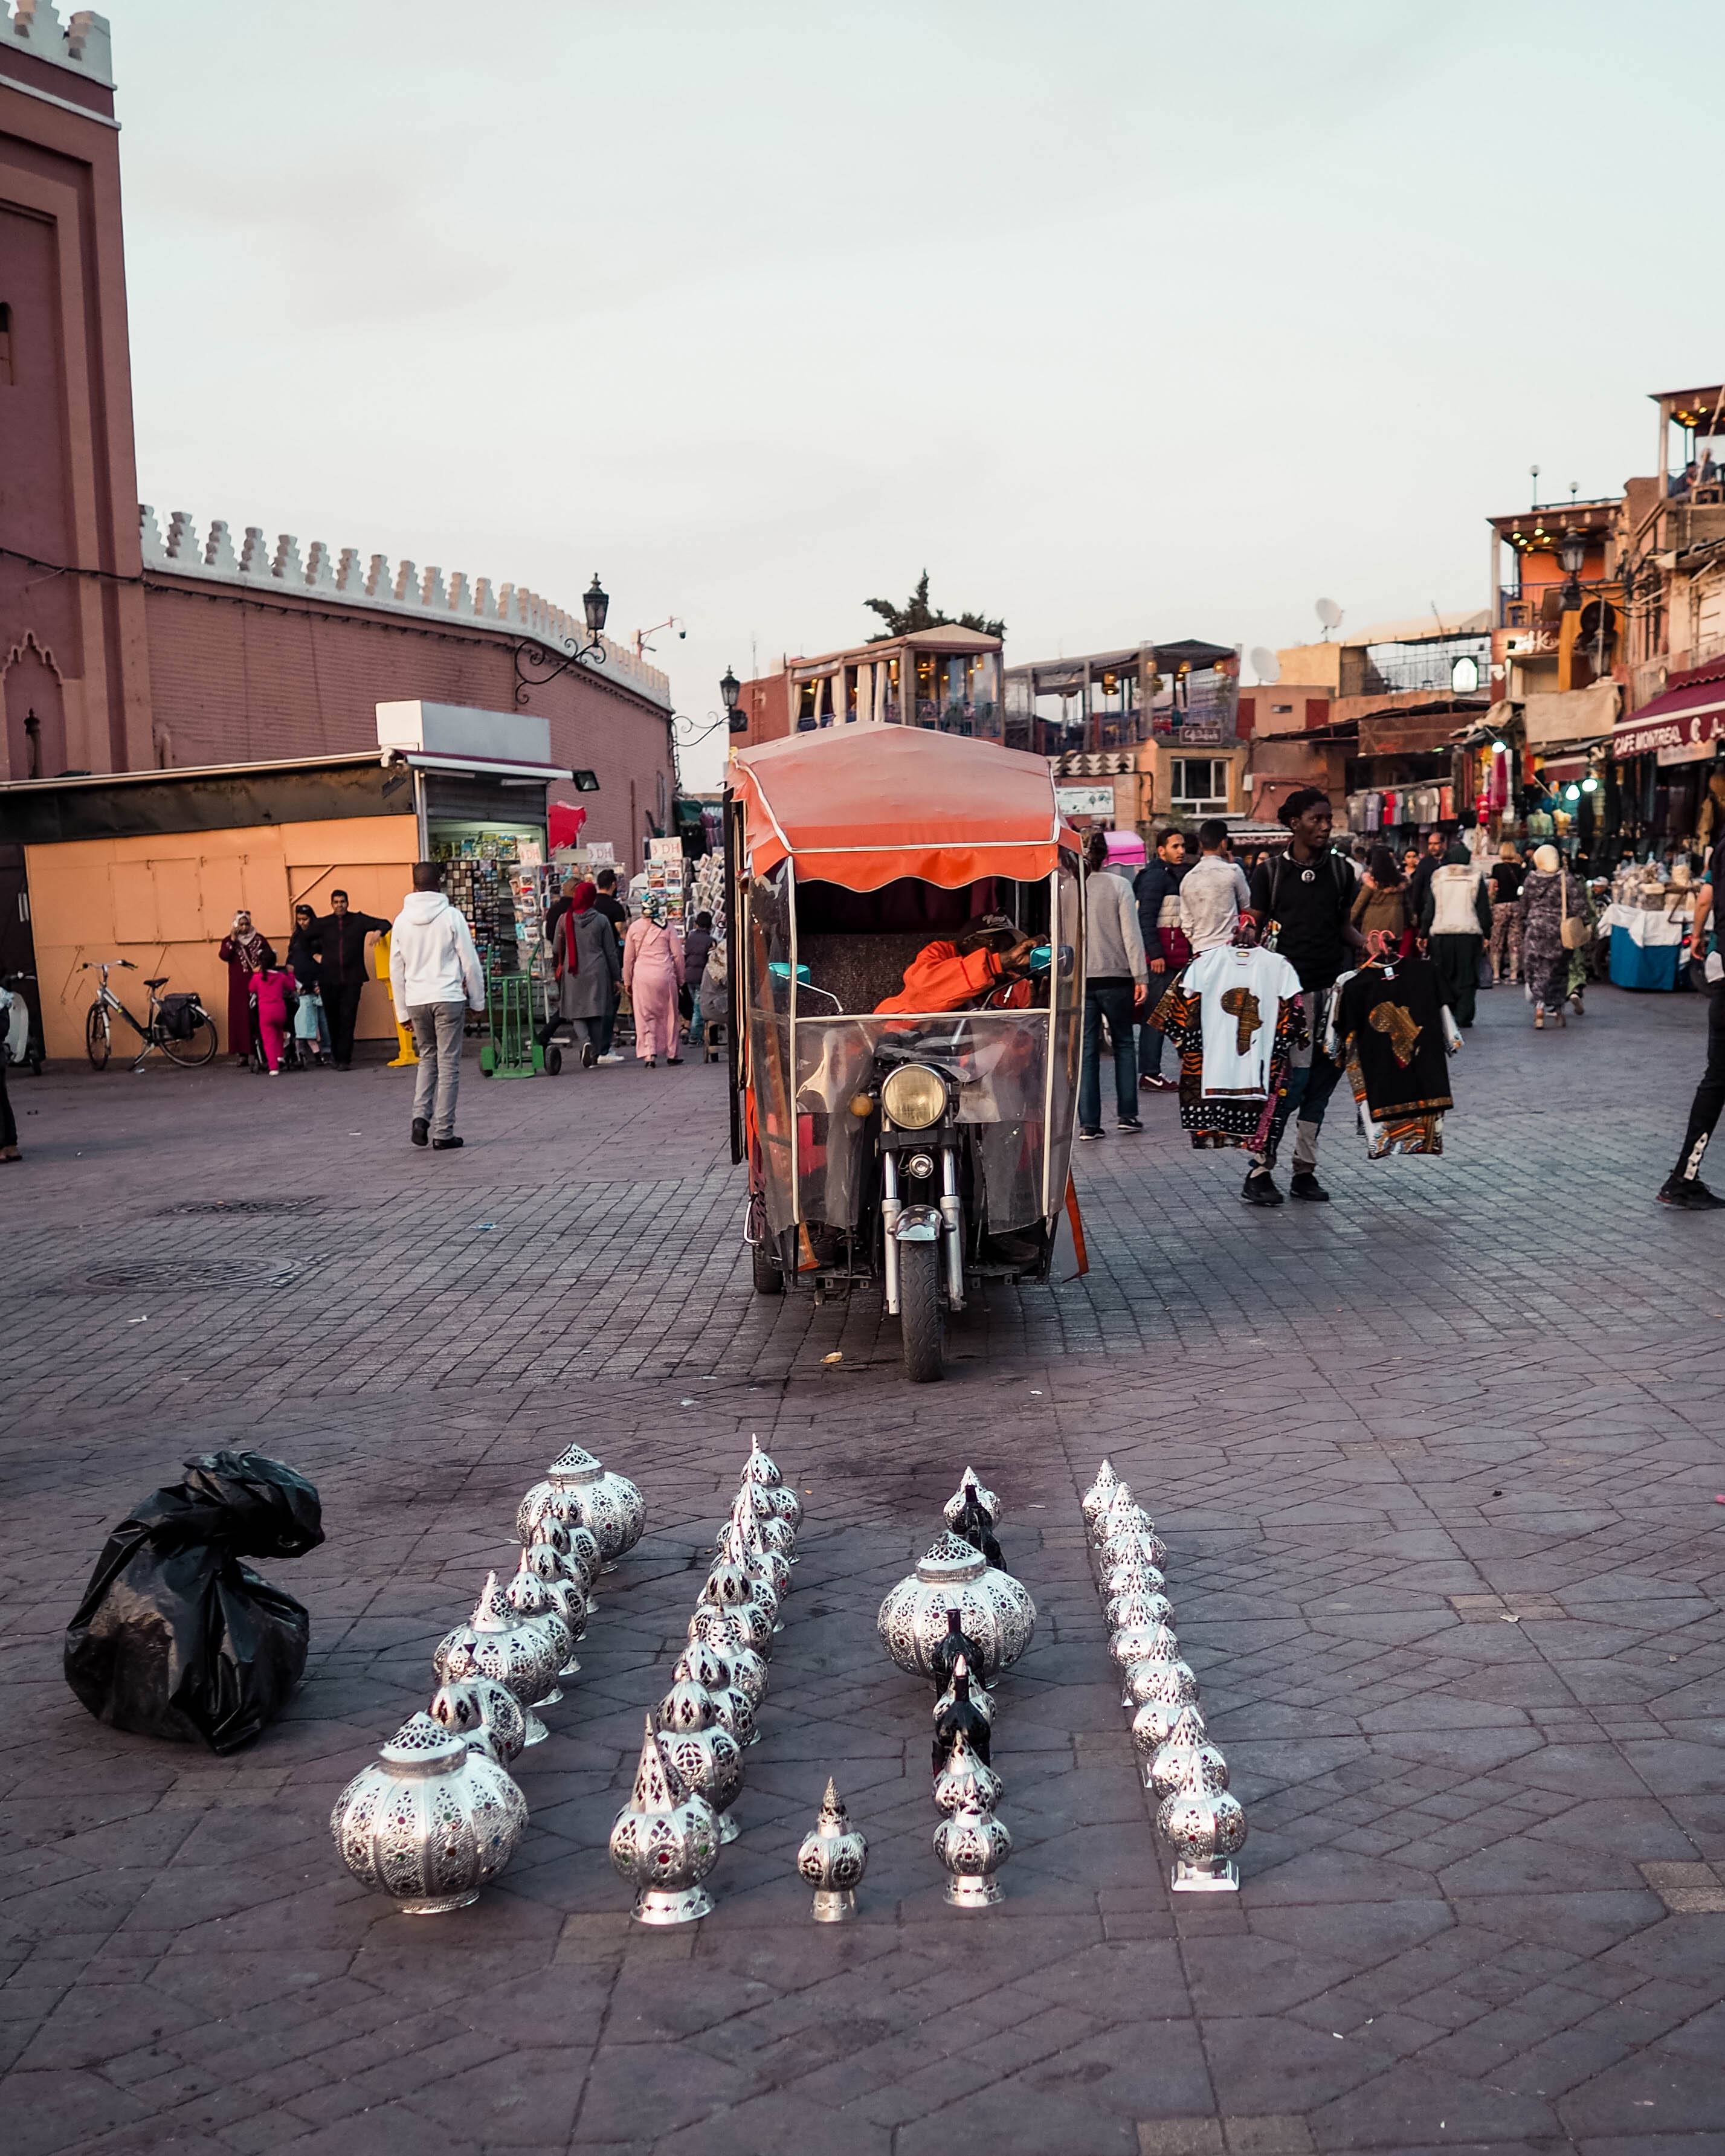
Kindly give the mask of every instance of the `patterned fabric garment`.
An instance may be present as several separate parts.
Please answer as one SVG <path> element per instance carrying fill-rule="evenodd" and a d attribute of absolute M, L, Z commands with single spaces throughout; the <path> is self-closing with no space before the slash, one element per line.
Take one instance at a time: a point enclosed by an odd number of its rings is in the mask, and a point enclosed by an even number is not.
<path fill-rule="evenodd" d="M 1179 1056 L 1179 1118 L 1195 1149 L 1246 1148 L 1260 1142 L 1271 1104 L 1282 1095 L 1291 1055 L 1306 1040 L 1300 996 L 1284 997 L 1276 1004 L 1273 1045 L 1268 1064 L 1268 1091 L 1208 1097 L 1204 1091 L 1204 1057 L 1202 995 L 1188 989 L 1183 973 L 1164 993 L 1150 1021 L 1175 1048 Z M 1257 1010 L 1247 1011 L 1242 1002 L 1224 1019 L 1230 1049 L 1250 1023 L 1254 1038 L 1262 1021 Z"/>
<path fill-rule="evenodd" d="M 1429 962 L 1414 957 L 1387 966 L 1375 962 L 1340 980 L 1330 1038 L 1331 1052 L 1344 1066 L 1372 1160 L 1398 1155 L 1441 1156 L 1444 1111 L 1452 1106 L 1445 1060 L 1461 1046 L 1461 1034 L 1438 998 L 1435 972 Z"/>

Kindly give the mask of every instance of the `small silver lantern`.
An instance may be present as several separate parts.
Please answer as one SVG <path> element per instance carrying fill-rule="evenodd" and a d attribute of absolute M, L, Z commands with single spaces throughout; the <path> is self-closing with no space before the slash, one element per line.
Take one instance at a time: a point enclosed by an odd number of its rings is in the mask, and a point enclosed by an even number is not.
<path fill-rule="evenodd" d="M 526 1709 L 527 1745 L 541 1743 L 548 1732 L 531 1710 L 531 1702 L 543 1695 L 554 1679 L 560 1656 L 553 1652 L 550 1634 L 542 1626 L 523 1624 L 506 1604 L 493 1571 L 467 1625 L 446 1635 L 434 1653 L 434 1662 L 440 1681 L 480 1673 L 505 1685 Z"/>
<path fill-rule="evenodd" d="M 1147 1784 L 1161 1799 L 1179 1793 L 1204 1795 L 1219 1794 L 1227 1789 L 1230 1775 L 1225 1758 L 1220 1750 L 1206 1738 L 1193 1738 L 1188 1728 L 1178 1724 L 1168 1740 L 1153 1757 L 1148 1771 Z"/>
<path fill-rule="evenodd" d="M 526 1712 L 504 1686 L 480 1675 L 448 1679 L 432 1697 L 428 1711 L 432 1719 L 454 1735 L 462 1737 L 471 1748 L 484 1749 L 500 1766 L 509 1767 L 526 1744 Z"/>
<path fill-rule="evenodd" d="M 675 1681 L 657 1709 L 661 1748 L 690 1793 L 705 1799 L 717 1820 L 721 1843 L 737 1840 L 739 1831 L 729 1811 L 742 1790 L 743 1774 L 740 1745 L 718 1722 L 714 1701 L 704 1687 L 690 1680 Z"/>
<path fill-rule="evenodd" d="M 584 1585 L 551 1546 L 537 1539 L 523 1550 L 521 1568 L 537 1578 L 550 1600 L 551 1605 L 571 1635 L 571 1652 L 557 1673 L 559 1681 L 578 1675 L 581 1666 L 572 1650 L 586 1635 L 588 1609 Z"/>
<path fill-rule="evenodd" d="M 1100 1585 L 1104 1599 L 1133 1589 L 1162 1594 L 1166 1589 L 1163 1573 L 1147 1558 L 1141 1548 L 1128 1545 L 1124 1554 L 1117 1559 L 1104 1561 Z"/>
<path fill-rule="evenodd" d="M 1173 1606 L 1167 1595 L 1147 1589 L 1136 1589 L 1110 1597 L 1105 1604 L 1104 1618 L 1111 1634 L 1120 1630 L 1168 1625 L 1173 1617 Z"/>
<path fill-rule="evenodd" d="M 709 1804 L 687 1790 L 665 1753 L 649 1716 L 645 1718 L 644 1743 L 630 1802 L 618 1815 L 610 1835 L 609 1851 L 614 1868 L 637 1889 L 632 1918 L 645 1925 L 663 1926 L 696 1920 L 711 1912 L 712 1902 L 701 1883 L 719 1856 L 719 1830 Z"/>
<path fill-rule="evenodd" d="M 1181 1790 L 1166 1798 L 1158 1810 L 1157 1826 L 1177 1853 L 1170 1882 L 1173 1892 L 1237 1892 L 1240 1875 L 1233 1860 L 1247 1839 L 1246 1817 L 1237 1799 L 1226 1791 L 1207 1793 Z"/>
<path fill-rule="evenodd" d="M 762 1655 L 770 1654 L 772 1638 L 778 1629 L 778 1599 L 769 1583 L 755 1578 L 740 1565 L 723 1558 L 713 1566 L 702 1588 L 700 1601 L 723 1609 L 742 1626 L 748 1645 Z"/>
<path fill-rule="evenodd" d="M 551 1658 L 551 1677 L 545 1693 L 528 1702 L 536 1710 L 556 1705 L 563 1698 L 557 1676 L 573 1651 L 572 1631 L 557 1610 L 547 1586 L 528 1566 L 528 1551 L 523 1548 L 516 1573 L 511 1576 L 502 1594 L 505 1604 L 522 1626 L 537 1626 L 544 1635 Z"/>
<path fill-rule="evenodd" d="M 797 1866 L 799 1876 L 814 1889 L 811 1914 L 815 1922 L 830 1923 L 850 1920 L 856 1913 L 855 1890 L 866 1868 L 867 1843 L 862 1832 L 850 1825 L 845 1805 L 830 1777 L 815 1826 L 805 1838 L 798 1851 Z"/>
<path fill-rule="evenodd" d="M 973 1469 L 967 1466 L 958 1489 L 946 1502 L 942 1508 L 942 1516 L 949 1527 L 956 1532 L 958 1522 L 963 1514 L 968 1498 L 973 1495 L 979 1507 L 992 1527 L 998 1527 L 1002 1515 L 1001 1503 L 996 1494 L 982 1485 Z"/>
<path fill-rule="evenodd" d="M 762 1532 L 762 1523 L 754 1512 L 740 1499 L 721 1535 L 721 1559 L 738 1564 L 755 1579 L 765 1583 L 781 1602 L 790 1590 L 790 1559 L 782 1549 L 770 1546 Z"/>
<path fill-rule="evenodd" d="M 771 1491 L 746 1479 L 740 1485 L 718 1543 L 722 1545 L 734 1525 L 752 1517 L 758 1523 L 762 1542 L 794 1564 L 797 1527 L 769 1502 L 776 1495 L 790 1494 Z"/>
<path fill-rule="evenodd" d="M 1005 1788 L 1001 1775 L 978 1758 L 962 1729 L 954 1734 L 944 1768 L 934 1779 L 934 1800 L 942 1815 L 951 1816 L 964 1801 L 972 1798 L 984 1809 L 993 1811 Z"/>
<path fill-rule="evenodd" d="M 1094 1482 L 1083 1493 L 1081 1499 L 1081 1510 L 1087 1529 L 1093 1526 L 1111 1498 L 1119 1480 L 1109 1460 L 1105 1456 Z"/>
<path fill-rule="evenodd" d="M 915 1573 L 895 1586 L 880 1604 L 876 1627 L 891 1659 L 906 1672 L 932 1678 L 936 1675 L 935 1650 L 948 1635 L 947 1610 L 959 1609 L 962 1630 L 978 1650 L 978 1665 L 973 1673 L 988 1684 L 1024 1652 L 1033 1635 L 1036 1613 L 1032 1598 L 1012 1574 L 989 1565 L 983 1554 L 960 1537 L 943 1532 L 919 1562 Z"/>
<path fill-rule="evenodd" d="M 1158 1699 L 1150 1699 L 1137 1707 L 1132 1717 L 1130 1736 L 1140 1761 L 1145 1789 L 1152 1787 L 1150 1768 L 1153 1759 L 1170 1740 L 1183 1713 L 1193 1711 L 1188 1703 L 1175 1707 Z"/>
<path fill-rule="evenodd" d="M 932 1836 L 935 1854 L 949 1875 L 944 1898 L 955 1907 L 973 1908 L 995 1905 L 1004 1897 L 995 1874 L 1011 1853 L 1010 1832 L 973 1792 L 962 1798 L 950 1817 L 945 1818 Z"/>
<path fill-rule="evenodd" d="M 437 1914 L 471 1905 L 483 1884 L 503 1869 L 514 1852 L 528 1819 L 525 1798 L 507 1772 L 485 1752 L 423 1712 L 414 1714 L 382 1749 L 377 1762 L 362 1769 L 342 1791 L 331 1814 L 331 1828 L 343 1864 L 362 1883 L 391 1894 L 404 1914 Z"/>
<path fill-rule="evenodd" d="M 554 1490 L 567 1492 L 577 1500 L 579 1518 L 596 1536 L 602 1554 L 602 1570 L 614 1570 L 618 1558 L 639 1540 L 644 1523 L 644 1506 L 639 1488 L 626 1478 L 607 1469 L 592 1455 L 578 1445 L 571 1445 L 550 1465 L 545 1480 L 531 1489 L 522 1502 L 517 1517 L 517 1533 L 523 1543 L 529 1542 L 545 1501 Z"/>
<path fill-rule="evenodd" d="M 1140 1661 L 1167 1658 L 1168 1645 L 1174 1638 L 1164 1618 L 1156 1618 L 1111 1631 L 1109 1642 L 1109 1652 L 1122 1671 Z"/>
<path fill-rule="evenodd" d="M 596 1537 L 577 1520 L 564 1521 L 555 1518 L 548 1510 L 536 1524 L 528 1547 L 547 1546 L 554 1553 L 563 1569 L 563 1576 L 570 1584 L 578 1586 L 588 1614 L 596 1614 L 598 1606 L 593 1589 L 602 1568 L 602 1556 Z M 576 1509 L 575 1501 L 569 1500 L 571 1511 Z"/>
<path fill-rule="evenodd" d="M 752 1702 L 746 1692 L 732 1682 L 730 1663 L 722 1653 L 705 1641 L 691 1641 L 674 1666 L 673 1682 L 692 1681 L 706 1691 L 712 1701 L 718 1722 L 743 1748 L 759 1741 Z"/>

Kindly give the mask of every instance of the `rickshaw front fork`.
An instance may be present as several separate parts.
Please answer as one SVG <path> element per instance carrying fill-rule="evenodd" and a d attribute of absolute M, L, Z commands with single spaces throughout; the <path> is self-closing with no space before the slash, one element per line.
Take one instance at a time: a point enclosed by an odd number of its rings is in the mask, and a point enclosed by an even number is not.
<path fill-rule="evenodd" d="M 942 1192 L 938 1207 L 942 1216 L 947 1291 L 950 1306 L 956 1311 L 963 1308 L 963 1219 L 958 1179 L 957 1149 L 949 1143 L 940 1149 Z M 881 1215 L 884 1243 L 883 1272 L 885 1307 L 888 1315 L 900 1314 L 899 1253 L 896 1230 L 903 1208 L 899 1189 L 897 1153 L 883 1152 Z"/>
<path fill-rule="evenodd" d="M 881 1217 L 884 1239 L 883 1275 L 885 1307 L 889 1316 L 900 1313 L 898 1247 L 896 1233 L 901 1209 L 898 1185 L 897 1156 L 893 1151 L 882 1152 L 882 1188 Z"/>

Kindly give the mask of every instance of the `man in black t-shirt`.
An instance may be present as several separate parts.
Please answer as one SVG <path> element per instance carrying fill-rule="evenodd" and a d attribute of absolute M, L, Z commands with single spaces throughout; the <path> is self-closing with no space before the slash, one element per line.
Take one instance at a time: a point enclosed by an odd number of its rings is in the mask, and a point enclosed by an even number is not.
<path fill-rule="evenodd" d="M 1725 1105 L 1725 972 L 1717 953 L 1711 960 L 1705 956 L 1710 919 L 1718 939 L 1717 896 L 1725 886 L 1725 839 L 1714 848 L 1705 878 L 1696 896 L 1691 949 L 1692 964 L 1701 968 L 1708 1004 L 1707 1062 L 1694 1099 L 1676 1168 L 1657 1194 L 1658 1202 L 1682 1209 L 1717 1209 L 1725 1207 L 1725 1200 L 1709 1188 L 1698 1175 L 1701 1162 Z"/>
<path fill-rule="evenodd" d="M 1260 862 L 1251 877 L 1251 919 L 1298 973 L 1308 1037 L 1306 1046 L 1296 1050 L 1264 1152 L 1254 1157 L 1241 1194 L 1248 1204 L 1274 1206 L 1284 1202 L 1272 1176 L 1281 1137 L 1291 1116 L 1297 1122 L 1291 1194 L 1310 1202 L 1328 1202 L 1316 1172 L 1317 1145 L 1326 1106 L 1343 1072 L 1322 1050 L 1331 990 L 1339 974 L 1354 966 L 1364 941 L 1349 918 L 1357 890 L 1353 870 L 1330 845 L 1332 812 L 1328 797 L 1310 787 L 1291 794 L 1277 813 L 1291 833 L 1288 849 Z"/>

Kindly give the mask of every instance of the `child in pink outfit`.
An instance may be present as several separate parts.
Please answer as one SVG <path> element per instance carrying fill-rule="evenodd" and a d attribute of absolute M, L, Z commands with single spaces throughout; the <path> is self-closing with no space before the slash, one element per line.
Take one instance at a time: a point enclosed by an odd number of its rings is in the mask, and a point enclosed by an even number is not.
<path fill-rule="evenodd" d="M 249 979 L 249 992 L 256 999 L 258 1026 L 269 1075 L 279 1075 L 283 1047 L 293 1025 L 289 998 L 296 992 L 295 977 L 285 969 L 271 968 L 254 972 Z"/>

